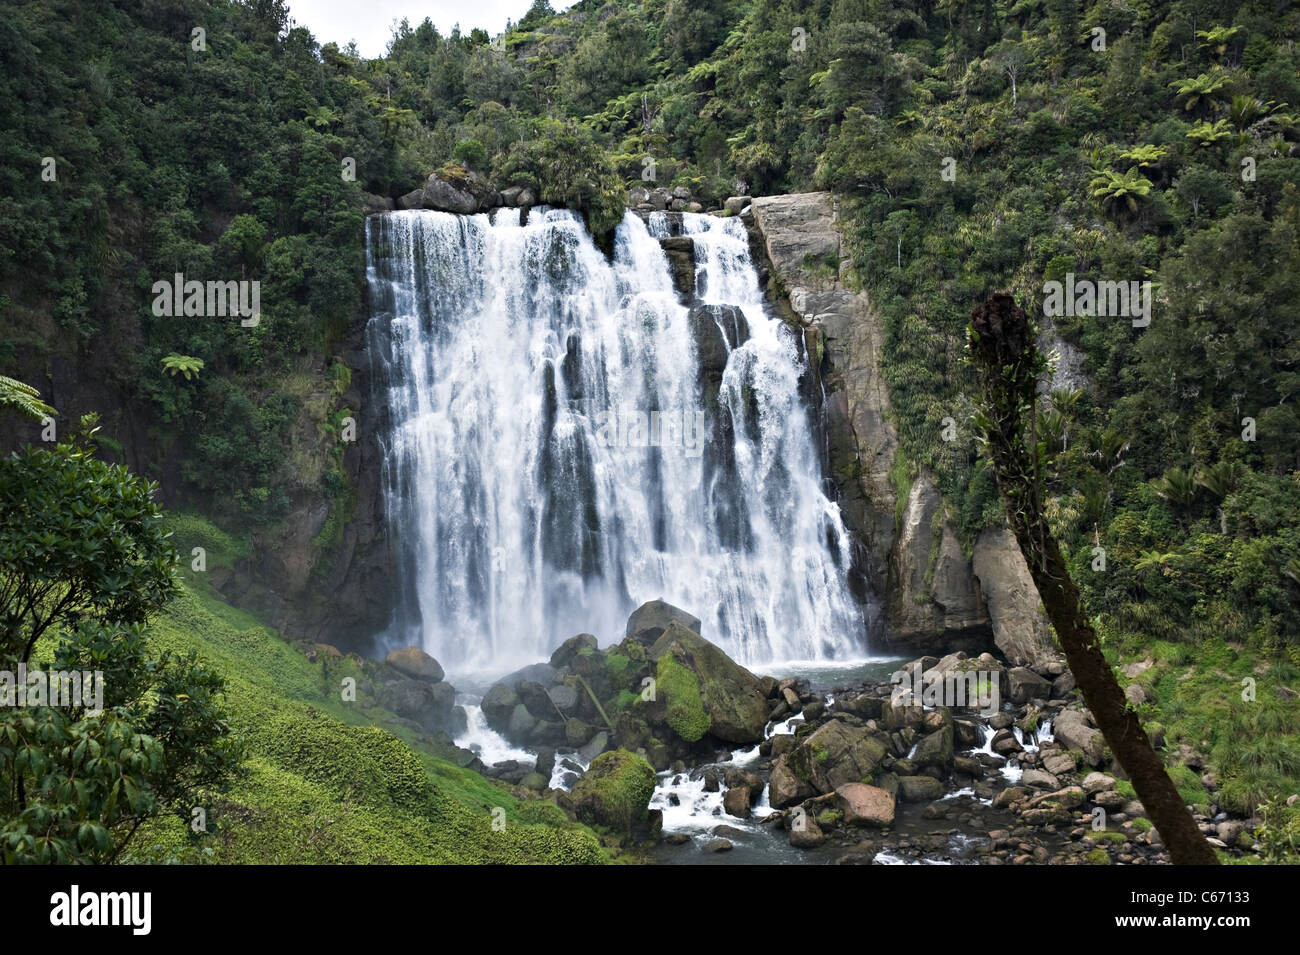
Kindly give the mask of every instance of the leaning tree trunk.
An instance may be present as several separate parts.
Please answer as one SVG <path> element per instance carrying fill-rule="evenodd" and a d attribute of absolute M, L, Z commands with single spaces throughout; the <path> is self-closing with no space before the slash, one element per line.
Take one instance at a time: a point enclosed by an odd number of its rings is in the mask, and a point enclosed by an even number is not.
<path fill-rule="evenodd" d="M 1034 342 L 1034 331 L 1024 311 L 1007 294 L 997 294 L 971 312 L 970 349 L 983 383 L 982 421 L 997 481 L 1010 524 L 1081 693 L 1113 754 L 1127 775 L 1175 864 L 1219 864 L 1215 853 L 1197 827 L 1134 711 L 1129 710 L 1123 693 L 1082 610 L 1077 589 L 1041 508 L 1039 452 L 1035 435 L 1026 443 L 1025 415 L 1034 413 L 1037 382 L 1046 365 Z"/>

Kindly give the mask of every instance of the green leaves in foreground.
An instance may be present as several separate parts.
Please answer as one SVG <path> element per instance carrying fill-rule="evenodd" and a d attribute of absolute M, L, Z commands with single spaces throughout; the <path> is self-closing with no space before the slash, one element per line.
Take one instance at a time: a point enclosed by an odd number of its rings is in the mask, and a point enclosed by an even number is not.
<path fill-rule="evenodd" d="M 176 552 L 152 496 L 153 486 L 121 467 L 97 460 L 83 444 L 65 442 L 52 449 L 25 448 L 0 462 L 0 669 L 14 673 L 22 663 L 30 671 L 94 673 L 95 693 L 91 700 L 83 675 L 76 693 L 0 708 L 0 857 L 6 863 L 112 863 L 146 819 L 167 809 L 187 816 L 202 790 L 218 785 L 240 761 L 240 750 L 231 738 L 224 705 L 224 679 L 193 654 L 156 653 L 143 635 L 143 622 L 176 595 Z"/>

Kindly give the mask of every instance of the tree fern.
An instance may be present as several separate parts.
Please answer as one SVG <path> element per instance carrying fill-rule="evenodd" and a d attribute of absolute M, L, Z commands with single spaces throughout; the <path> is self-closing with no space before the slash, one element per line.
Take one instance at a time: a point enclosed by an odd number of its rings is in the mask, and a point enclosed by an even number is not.
<path fill-rule="evenodd" d="M 12 409 L 24 415 L 38 420 L 47 417 L 54 417 L 57 413 L 54 408 L 39 400 L 39 391 L 33 387 L 15 379 L 0 375 L 0 408 Z"/>

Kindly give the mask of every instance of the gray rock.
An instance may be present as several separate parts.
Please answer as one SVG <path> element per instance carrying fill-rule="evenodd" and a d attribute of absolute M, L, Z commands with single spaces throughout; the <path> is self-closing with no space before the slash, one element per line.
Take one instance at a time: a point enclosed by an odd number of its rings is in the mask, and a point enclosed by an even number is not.
<path fill-rule="evenodd" d="M 1067 748 L 1082 751 L 1086 762 L 1093 767 L 1100 766 L 1105 745 L 1104 738 L 1100 732 L 1088 725 L 1083 716 L 1078 710 L 1066 709 L 1059 714 L 1053 724 L 1053 732 L 1057 741 Z"/>
<path fill-rule="evenodd" d="M 643 604 L 629 616 L 626 626 L 625 636 L 634 639 L 648 647 L 652 646 L 668 627 L 670 623 L 677 622 L 696 634 L 700 634 L 701 624 L 700 620 L 689 613 L 666 602 L 660 598 Z"/>
<path fill-rule="evenodd" d="M 1116 780 L 1111 776 L 1098 772 L 1091 772 L 1084 778 L 1082 784 L 1084 791 L 1090 795 L 1105 791 L 1115 790 Z"/>
<path fill-rule="evenodd" d="M 1101 791 L 1092 795 L 1091 800 L 1094 804 L 1109 810 L 1124 808 L 1128 802 L 1128 798 L 1122 794 L 1114 791 Z"/>
<path fill-rule="evenodd" d="M 556 712 L 555 706 L 550 697 L 547 690 L 542 684 L 528 680 L 521 680 L 515 686 L 515 690 L 530 715 L 538 720 L 560 720 L 560 714 Z"/>
<path fill-rule="evenodd" d="M 582 760 L 589 763 L 597 756 L 606 751 L 609 745 L 607 732 L 601 731 L 596 734 L 588 743 L 578 749 L 578 753 Z"/>
<path fill-rule="evenodd" d="M 529 739 L 537 722 L 523 703 L 519 703 L 514 708 L 512 712 L 504 734 L 510 739 L 516 741 L 525 741 Z"/>
<path fill-rule="evenodd" d="M 1052 683 L 1052 688 L 1051 695 L 1053 699 L 1062 699 L 1066 697 L 1075 690 L 1077 684 L 1072 673 L 1067 670 L 1055 678 Z"/>
<path fill-rule="evenodd" d="M 788 834 L 789 845 L 795 848 L 808 849 L 814 848 L 825 842 L 826 836 L 813 820 L 807 819 L 802 826 L 790 828 Z"/>
<path fill-rule="evenodd" d="M 1022 785 L 1046 790 L 1055 791 L 1060 788 L 1060 782 L 1056 777 L 1046 772 L 1031 769 L 1024 771 L 1020 781 Z"/>
<path fill-rule="evenodd" d="M 899 798 L 905 802 L 917 803 L 934 801 L 942 797 L 944 792 L 943 784 L 938 780 L 929 776 L 908 776 L 899 778 Z"/>
<path fill-rule="evenodd" d="M 598 649 L 597 638 L 591 634 L 579 634 L 565 641 L 552 654 L 549 665 L 556 670 L 572 666 L 578 656 L 591 654 Z"/>
<path fill-rule="evenodd" d="M 512 713 L 519 700 L 518 695 L 506 685 L 499 683 L 492 686 L 484 696 L 480 705 L 485 718 L 491 728 L 499 733 L 503 733 L 508 725 Z"/>
<path fill-rule="evenodd" d="M 1125 689 L 1124 693 L 1126 701 L 1135 706 L 1139 706 L 1150 701 L 1149 695 L 1145 688 L 1140 684 L 1136 683 L 1131 683 Z"/>
<path fill-rule="evenodd" d="M 912 758 L 918 766 L 945 769 L 951 763 L 953 755 L 953 727 L 946 724 L 943 728 L 924 737 L 917 747 L 916 752 Z"/>
<path fill-rule="evenodd" d="M 889 614 L 897 629 L 907 635 L 946 630 L 959 631 L 988 624 L 988 617 L 972 573 L 970 562 L 963 554 L 957 534 L 947 520 L 935 521 L 943 502 L 930 473 L 922 471 L 913 481 L 904 510 L 892 556 Z"/>
<path fill-rule="evenodd" d="M 1062 753 L 1058 753 L 1044 757 L 1042 761 L 1043 768 L 1048 772 L 1058 776 L 1069 773 L 1073 773 L 1077 768 L 1075 760 L 1072 756 Z"/>
<path fill-rule="evenodd" d="M 1008 672 L 1009 697 L 1012 702 L 1018 704 L 1024 704 L 1033 699 L 1049 699 L 1052 692 L 1052 683 L 1025 667 L 1015 667 Z"/>
<path fill-rule="evenodd" d="M 461 214 L 471 214 L 479 210 L 480 200 L 471 192 L 441 178 L 437 172 L 428 178 L 423 191 L 423 206 L 427 208 Z"/>
<path fill-rule="evenodd" d="M 558 685 L 550 688 L 547 692 L 555 708 L 564 713 L 571 712 L 578 703 L 578 694 L 576 690 L 566 685 Z"/>
<path fill-rule="evenodd" d="M 752 202 L 751 197 L 745 196 L 735 196 L 726 199 L 723 207 L 726 212 L 731 215 L 737 215 Z"/>
<path fill-rule="evenodd" d="M 982 530 L 976 541 L 973 560 L 974 572 L 986 601 L 993 628 L 995 644 L 1014 665 L 1028 666 L 1047 662 L 1057 654 L 1048 622 L 1041 608 L 1041 602 L 1028 568 L 1011 531 L 1005 527 Z"/>
<path fill-rule="evenodd" d="M 554 749 L 549 747 L 543 747 L 538 750 L 535 771 L 543 775 L 549 780 L 552 774 L 556 760 L 556 754 Z"/>

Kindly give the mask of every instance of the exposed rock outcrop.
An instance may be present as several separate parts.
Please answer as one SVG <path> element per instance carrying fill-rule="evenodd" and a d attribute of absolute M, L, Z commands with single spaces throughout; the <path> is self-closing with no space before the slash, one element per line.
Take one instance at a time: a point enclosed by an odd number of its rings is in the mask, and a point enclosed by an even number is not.
<path fill-rule="evenodd" d="M 974 548 L 973 569 L 988 608 L 996 645 L 1011 663 L 1024 666 L 1034 666 L 1058 656 L 1047 620 L 1029 570 L 1010 530 L 1004 527 L 986 529 L 980 533 Z"/>
<path fill-rule="evenodd" d="M 933 480 L 925 472 L 915 476 L 900 507 L 891 474 L 899 446 L 883 371 L 884 325 L 866 293 L 857 289 L 838 229 L 835 200 L 829 192 L 753 198 L 749 215 L 756 253 L 770 264 L 770 291 L 791 322 L 803 330 L 807 351 L 824 385 L 831 467 L 845 519 L 866 547 L 854 569 L 876 594 L 887 595 L 885 633 L 872 635 L 918 649 L 976 649 L 990 638 L 1014 664 L 1040 665 L 1057 655 L 1028 570 L 1008 530 L 985 530 L 977 541 L 973 560 L 966 558 Z"/>
<path fill-rule="evenodd" d="M 852 290 L 843 280 L 847 267 L 835 221 L 835 211 L 831 193 L 807 193 L 794 195 L 753 198 L 750 208 L 761 246 L 771 264 L 774 278 L 786 292 L 793 319 L 804 328 L 808 351 L 823 374 L 832 468 L 847 521 L 866 545 L 870 555 L 861 568 L 876 593 L 883 594 L 887 588 L 886 570 L 894 541 L 895 492 L 887 476 L 899 444 L 890 417 L 889 397 L 880 371 L 885 328 L 865 293 Z"/>

